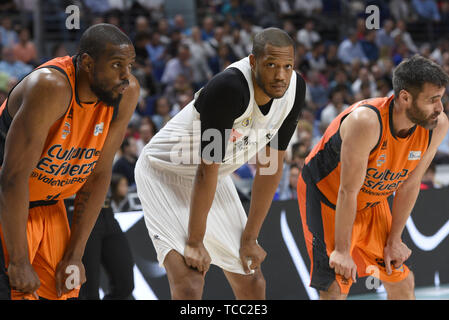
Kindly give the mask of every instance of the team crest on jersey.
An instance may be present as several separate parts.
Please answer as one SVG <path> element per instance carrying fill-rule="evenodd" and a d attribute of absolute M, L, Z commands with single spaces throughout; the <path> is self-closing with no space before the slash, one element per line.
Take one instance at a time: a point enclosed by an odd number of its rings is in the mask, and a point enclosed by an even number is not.
<path fill-rule="evenodd" d="M 103 133 L 104 123 L 105 122 L 101 122 L 100 124 L 95 125 L 94 134 L 94 136 L 98 136 L 99 134 Z"/>
<path fill-rule="evenodd" d="M 66 139 L 66 137 L 70 134 L 71 130 L 71 126 L 69 122 L 65 122 L 62 130 L 62 139 Z"/>
<path fill-rule="evenodd" d="M 377 166 L 379 167 L 383 165 L 385 163 L 386 159 L 386 154 L 382 154 L 378 159 L 377 162 Z"/>
<path fill-rule="evenodd" d="M 421 158 L 421 151 L 410 151 L 408 158 L 408 160 L 420 160 Z"/>
<path fill-rule="evenodd" d="M 251 123 L 251 119 L 252 121 L 251 117 L 247 117 L 249 118 L 244 119 L 241 124 L 243 127 L 248 127 Z"/>

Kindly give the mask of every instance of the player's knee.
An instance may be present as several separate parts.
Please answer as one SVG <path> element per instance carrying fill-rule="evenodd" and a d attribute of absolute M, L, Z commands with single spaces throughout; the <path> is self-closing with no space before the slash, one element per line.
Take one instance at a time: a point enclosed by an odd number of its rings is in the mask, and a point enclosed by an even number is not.
<path fill-rule="evenodd" d="M 263 272 L 257 272 L 252 276 L 251 285 L 255 290 L 264 291 L 265 291 L 266 287 L 266 281 L 262 273 Z"/>
<path fill-rule="evenodd" d="M 339 284 L 335 280 L 330 286 L 327 291 L 320 291 L 320 299 L 323 300 L 342 300 L 346 299 L 347 295 L 342 293 Z"/>
<path fill-rule="evenodd" d="M 409 292 L 411 292 L 414 290 L 415 282 L 414 278 L 414 274 L 410 271 L 408 276 L 403 280 L 402 279 L 401 284 L 402 290 Z"/>
<path fill-rule="evenodd" d="M 197 299 L 201 299 L 204 285 L 204 278 L 200 276 L 196 277 L 188 277 L 180 279 L 174 282 L 172 286 L 172 295 L 173 299 L 181 299 L 186 300 Z"/>

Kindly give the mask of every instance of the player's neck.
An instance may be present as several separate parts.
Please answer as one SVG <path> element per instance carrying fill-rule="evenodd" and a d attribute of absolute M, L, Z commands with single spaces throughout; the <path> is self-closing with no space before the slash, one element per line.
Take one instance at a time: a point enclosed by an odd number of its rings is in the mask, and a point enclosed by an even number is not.
<path fill-rule="evenodd" d="M 415 125 L 412 121 L 409 120 L 406 114 L 405 107 L 401 105 L 395 100 L 392 115 L 392 121 L 393 127 L 392 129 L 396 136 L 402 138 L 406 137 L 409 135 L 410 131 Z"/>
<path fill-rule="evenodd" d="M 254 90 L 254 97 L 256 102 L 258 106 L 262 106 L 268 103 L 271 99 L 271 97 L 269 97 L 257 83 L 257 82 L 253 73 L 251 73 L 253 86 Z"/>
<path fill-rule="evenodd" d="M 94 94 L 90 88 L 89 83 L 88 77 L 86 73 L 86 72 L 79 68 L 77 68 L 76 73 L 77 73 L 76 78 L 76 86 L 75 86 L 79 100 L 83 103 L 92 103 L 98 101 L 98 97 Z"/>

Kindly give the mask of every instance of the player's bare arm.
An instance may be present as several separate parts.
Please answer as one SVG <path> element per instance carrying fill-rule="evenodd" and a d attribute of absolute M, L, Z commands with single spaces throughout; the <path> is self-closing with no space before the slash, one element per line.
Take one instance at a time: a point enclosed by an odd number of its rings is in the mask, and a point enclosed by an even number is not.
<path fill-rule="evenodd" d="M 278 185 L 282 176 L 283 166 L 283 160 L 285 151 L 278 150 L 266 146 L 263 152 L 265 152 L 264 158 L 276 161 L 276 163 L 261 161 L 258 153 L 256 160 L 256 172 L 252 188 L 251 201 L 247 224 L 242 234 L 241 242 L 240 255 L 245 272 L 249 273 L 249 271 L 258 268 L 266 257 L 266 252 L 258 245 L 256 241 L 258 237 L 263 223 L 270 207 Z M 265 174 L 263 169 L 273 165 L 278 169 L 273 173 Z M 247 262 L 251 262 L 250 266 Z"/>
<path fill-rule="evenodd" d="M 100 157 L 92 173 L 88 178 L 86 182 L 76 195 L 74 206 L 74 212 L 71 229 L 71 237 L 64 256 L 59 265 L 56 274 L 58 294 L 67 293 L 67 288 L 63 286 L 65 278 L 68 276 L 65 272 L 65 268 L 69 265 L 74 264 L 82 267 L 81 261 L 86 243 L 97 218 L 106 195 L 109 185 L 112 172 L 113 159 L 115 154 L 123 140 L 129 122 L 137 104 L 140 88 L 138 81 L 134 76 L 130 75 L 129 80 L 129 87 L 124 91 L 122 99 L 119 106 L 119 111 L 116 119 L 112 122 Z"/>
<path fill-rule="evenodd" d="M 190 212 L 188 230 L 188 237 L 184 254 L 186 264 L 190 267 L 196 269 L 204 275 L 210 267 L 211 259 L 207 251 L 204 246 L 203 241 L 206 229 L 207 217 L 210 209 L 212 205 L 215 194 L 218 178 L 218 170 L 221 164 L 208 162 L 201 160 L 196 172 L 194 184 L 191 197 Z"/>
<path fill-rule="evenodd" d="M 401 236 L 407 220 L 414 206 L 419 193 L 421 180 L 423 176 L 433 159 L 439 146 L 447 132 L 449 126 L 449 122 L 445 113 L 441 112 L 438 118 L 438 125 L 433 131 L 432 139 L 428 148 L 417 167 L 412 171 L 407 179 L 401 186 L 396 193 L 393 204 L 392 213 L 392 225 L 384 252 L 384 258 L 386 265 L 387 272 L 391 274 L 391 261 L 395 267 L 399 267 L 402 263 L 408 259 L 411 253 L 410 249 L 401 241 Z"/>
<path fill-rule="evenodd" d="M 341 180 L 336 206 L 335 229 L 335 250 L 331 253 L 329 263 L 331 268 L 334 268 L 335 272 L 343 276 L 347 279 L 351 278 L 356 281 L 356 266 L 350 254 L 351 244 L 351 236 L 357 209 L 357 196 L 363 184 L 365 178 L 369 154 L 378 142 L 380 131 L 380 125 L 375 112 L 367 108 L 359 108 L 349 114 L 340 127 L 340 135 L 342 140 L 341 153 Z"/>
<path fill-rule="evenodd" d="M 35 167 L 40 157 L 50 128 L 54 122 L 63 116 L 67 109 L 71 96 L 71 87 L 64 75 L 57 70 L 42 69 L 32 73 L 21 82 L 11 93 L 8 103 L 8 111 L 13 118 L 6 140 L 4 164 L 0 174 L 0 216 L 5 242 L 10 260 L 8 270 L 11 287 L 26 293 L 32 293 L 38 289 L 40 282 L 29 261 L 27 237 L 26 230 L 29 205 L 29 191 L 28 186 L 30 174 Z"/>

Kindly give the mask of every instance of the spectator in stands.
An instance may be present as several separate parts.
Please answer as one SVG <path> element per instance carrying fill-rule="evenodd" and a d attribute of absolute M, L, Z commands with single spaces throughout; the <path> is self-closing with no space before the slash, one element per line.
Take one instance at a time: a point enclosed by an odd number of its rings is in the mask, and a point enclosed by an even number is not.
<path fill-rule="evenodd" d="M 395 25 L 394 21 L 390 19 L 386 19 L 384 22 L 383 27 L 379 30 L 377 32 L 376 39 L 376 43 L 380 50 L 382 56 L 382 52 L 386 52 L 385 56 L 391 57 L 390 52 L 390 48 L 391 48 L 395 45 L 394 39 L 391 35 L 391 33 L 395 27 Z"/>
<path fill-rule="evenodd" d="M 313 69 L 307 73 L 307 88 L 310 93 L 311 98 L 311 102 L 315 105 L 315 109 L 318 109 L 322 107 L 327 104 L 328 100 L 328 91 L 322 83 L 320 74 L 317 70 Z"/>
<path fill-rule="evenodd" d="M 162 84 L 169 86 L 173 84 L 178 75 L 182 74 L 188 79 L 192 79 L 193 71 L 190 62 L 191 55 L 189 46 L 186 44 L 180 44 L 178 48 L 178 52 L 176 57 L 169 60 L 166 65 L 161 79 Z"/>
<path fill-rule="evenodd" d="M 407 0 L 391 0 L 389 5 L 391 14 L 397 22 L 399 20 L 409 21 L 414 20 L 414 17 L 412 17 L 413 11 L 410 4 Z"/>
<path fill-rule="evenodd" d="M 379 48 L 376 43 L 376 37 L 377 31 L 375 30 L 367 30 L 365 34 L 365 35 L 364 39 L 360 41 L 363 52 L 370 63 L 374 63 L 378 60 L 380 55 Z"/>
<path fill-rule="evenodd" d="M 163 75 L 164 70 L 165 66 L 165 47 L 160 41 L 160 35 L 158 31 L 153 31 L 150 35 L 150 39 L 148 43 L 147 43 L 145 47 L 148 53 L 153 68 L 154 76 L 160 81 Z"/>
<path fill-rule="evenodd" d="M 449 40 L 445 38 L 439 39 L 437 47 L 433 50 L 430 56 L 430 58 L 436 62 L 441 65 L 443 65 L 443 56 L 444 52 L 449 52 Z M 449 1 L 448 4 L 449 6 Z"/>
<path fill-rule="evenodd" d="M 312 50 L 306 54 L 306 58 L 308 62 L 310 67 L 315 70 L 321 71 L 325 71 L 326 67 L 327 67 L 326 63 L 325 50 L 325 46 L 323 42 L 322 41 L 318 41 L 313 43 Z"/>
<path fill-rule="evenodd" d="M 13 52 L 15 59 L 29 65 L 37 66 L 39 63 L 39 61 L 36 48 L 33 41 L 30 38 L 30 31 L 26 28 L 22 28 L 19 33 L 19 42 L 13 46 Z"/>
<path fill-rule="evenodd" d="M 139 126 L 139 137 L 136 142 L 137 150 L 137 155 L 141 155 L 140 154 L 143 149 L 143 148 L 151 139 L 157 132 L 156 126 L 150 117 L 144 117 L 141 122 Z"/>
<path fill-rule="evenodd" d="M 130 210 L 130 205 L 128 197 L 128 193 L 129 189 L 128 185 L 128 181 L 126 177 L 120 174 L 114 174 L 111 178 L 110 193 L 109 197 L 110 201 L 110 205 L 114 213 L 126 212 Z"/>
<path fill-rule="evenodd" d="M 239 60 L 247 56 L 250 52 L 251 51 L 247 51 L 246 47 L 243 41 L 240 36 L 240 30 L 237 28 L 233 28 L 231 32 L 231 38 L 229 42 L 228 43 L 229 48 L 231 49 L 232 53 L 236 60 Z"/>
<path fill-rule="evenodd" d="M 262 28 L 273 27 L 281 27 L 280 14 L 280 8 L 278 0 L 254 0 L 254 5 L 256 9 L 255 12 L 255 18 L 257 19 L 258 23 Z"/>
<path fill-rule="evenodd" d="M 171 118 L 170 114 L 171 108 L 168 99 L 164 96 L 162 96 L 156 100 L 155 110 L 155 114 L 151 117 L 156 127 L 157 131 L 159 131 Z"/>
<path fill-rule="evenodd" d="M 79 295 L 79 299 L 84 300 L 99 300 L 100 276 L 101 265 L 105 269 L 108 280 L 108 290 L 103 298 L 105 300 L 133 300 L 132 293 L 134 286 L 134 276 L 133 271 L 134 261 L 131 250 L 126 236 L 114 216 L 114 213 L 125 211 L 130 207 L 127 198 L 128 187 L 126 177 L 121 175 L 113 174 L 111 178 L 110 190 L 100 214 L 87 242 L 83 257 L 83 262 L 85 269 L 87 281 L 82 285 Z"/>
<path fill-rule="evenodd" d="M 295 0 L 294 3 L 293 7 L 294 11 L 304 16 L 309 17 L 314 15 L 318 15 L 322 10 L 323 6 L 322 0 Z"/>
<path fill-rule="evenodd" d="M 136 139 L 133 137 L 129 136 L 124 138 L 120 148 L 121 155 L 118 160 L 114 163 L 112 171 L 114 173 L 122 174 L 127 178 L 129 187 L 134 190 L 135 189 L 135 185 L 134 170 L 137 159 L 137 152 Z"/>
<path fill-rule="evenodd" d="M 207 16 L 203 19 L 202 24 L 201 33 L 201 37 L 203 41 L 207 41 L 213 37 L 214 36 L 214 32 L 215 24 L 214 20 L 212 16 Z"/>
<path fill-rule="evenodd" d="M 170 26 L 168 20 L 165 18 L 161 18 L 157 23 L 157 29 L 155 29 L 159 32 L 160 36 L 160 40 L 163 45 L 167 47 L 170 42 L 171 42 L 170 37 Z"/>
<path fill-rule="evenodd" d="M 396 29 L 395 29 L 391 32 L 391 36 L 396 40 L 398 36 L 404 42 L 408 49 L 411 53 L 418 53 L 418 49 L 413 40 L 411 35 L 407 30 L 407 26 L 405 21 L 403 20 L 399 20 L 396 24 Z"/>
<path fill-rule="evenodd" d="M 348 38 L 341 42 L 338 48 L 338 56 L 339 60 L 346 64 L 351 64 L 355 60 L 360 60 L 364 64 L 366 64 L 370 61 L 366 57 L 361 46 L 360 42 L 357 38 L 357 34 L 355 30 L 350 30 L 349 33 Z"/>
<path fill-rule="evenodd" d="M 411 54 L 409 50 L 407 45 L 403 41 L 399 39 L 398 42 L 397 47 L 395 51 L 395 53 L 392 58 L 392 60 L 395 66 L 397 66 L 402 60 L 407 58 L 411 56 Z"/>
<path fill-rule="evenodd" d="M 13 28 L 12 20 L 11 17 L 7 16 L 2 16 L 1 18 L 0 33 L 0 43 L 3 48 L 6 47 L 11 47 L 18 42 L 19 38 L 17 33 Z"/>
<path fill-rule="evenodd" d="M 296 39 L 297 41 L 305 46 L 307 50 L 311 50 L 313 46 L 314 43 L 320 41 L 321 37 L 319 33 L 315 30 L 315 24 L 313 19 L 308 19 L 305 23 L 303 28 L 298 31 L 297 34 Z"/>
<path fill-rule="evenodd" d="M 344 101 L 344 94 L 345 88 L 341 86 L 338 86 L 332 90 L 330 94 L 330 101 L 328 105 L 322 110 L 321 115 L 320 121 L 328 125 L 335 117 L 349 106 Z"/>
<path fill-rule="evenodd" d="M 252 41 L 255 35 L 263 29 L 260 26 L 256 25 L 249 19 L 243 19 L 241 22 L 240 36 L 242 40 L 243 43 L 245 43 L 247 52 L 251 52 L 252 48 Z"/>
<path fill-rule="evenodd" d="M 360 94 L 362 89 L 361 88 L 362 84 L 364 83 L 368 85 L 369 95 L 374 96 L 376 96 L 375 95 L 377 91 L 376 82 L 373 75 L 369 72 L 368 68 L 364 67 L 363 67 L 359 69 L 358 76 L 353 83 L 351 87 L 351 90 L 354 95 L 356 95 Z M 357 100 L 358 101 L 362 99 Z"/>
<path fill-rule="evenodd" d="M 329 85 L 329 90 L 333 90 L 338 87 L 344 87 L 351 96 L 352 94 L 352 84 L 350 80 L 349 82 L 348 76 L 346 72 L 343 68 L 340 68 L 336 70 L 334 77 L 330 82 Z"/>
<path fill-rule="evenodd" d="M 192 84 L 191 84 L 186 76 L 182 74 L 179 74 L 176 78 L 172 86 L 168 86 L 164 92 L 164 96 L 168 99 L 170 105 L 173 106 L 177 103 L 178 103 L 180 96 L 184 95 L 188 95 L 193 91 Z M 173 113 L 172 116 L 174 115 Z"/>
<path fill-rule="evenodd" d="M 441 20 L 441 19 L 437 4 L 435 0 L 412 0 L 412 5 L 415 11 L 418 15 L 419 19 L 427 21 L 432 21 L 437 22 Z"/>
<path fill-rule="evenodd" d="M 195 90 L 197 90 L 203 86 L 207 81 L 211 79 L 213 75 L 208 63 L 208 59 L 214 55 L 214 51 L 207 41 L 204 41 L 201 36 L 201 31 L 199 27 L 195 26 L 191 30 L 191 36 L 185 42 L 189 47 L 191 53 L 191 57 L 190 61 L 192 66 L 193 75 L 192 80 Z"/>
<path fill-rule="evenodd" d="M 4 47 L 2 50 L 2 61 L 0 61 L 0 71 L 4 72 L 10 76 L 10 77 L 15 78 L 18 82 L 27 74 L 32 71 L 33 67 L 20 61 L 17 61 L 14 55 L 13 47 Z"/>

